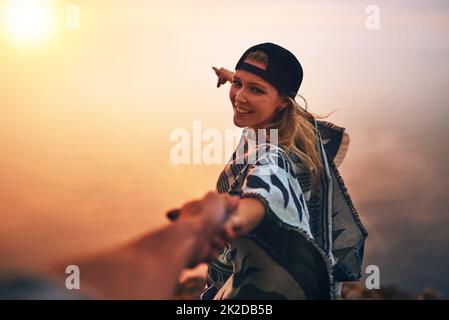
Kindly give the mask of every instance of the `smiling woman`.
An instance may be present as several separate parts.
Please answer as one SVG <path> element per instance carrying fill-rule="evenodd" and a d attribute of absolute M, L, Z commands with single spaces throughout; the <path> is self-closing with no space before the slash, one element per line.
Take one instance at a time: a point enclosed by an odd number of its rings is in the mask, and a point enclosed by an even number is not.
<path fill-rule="evenodd" d="M 49 1 L 43 0 L 18 0 L 12 1 L 10 0 L 5 2 L 4 9 L 4 25 L 6 33 L 12 40 L 26 44 L 34 44 L 43 40 L 49 36 L 55 23 L 55 19 L 52 8 Z"/>
<path fill-rule="evenodd" d="M 239 145 L 219 176 L 217 183 L 217 192 L 240 196 L 239 206 L 233 216 L 240 221 L 237 237 L 230 241 L 217 259 L 208 264 L 207 287 L 201 299 L 335 299 L 340 297 L 340 282 L 360 280 L 364 242 L 367 234 L 358 216 L 336 167 L 337 160 L 344 157 L 349 140 L 343 138 L 345 129 L 319 120 L 295 101 L 303 76 L 302 66 L 293 53 L 275 43 L 263 43 L 251 47 L 241 56 L 233 72 L 228 70 L 213 68 L 219 78 L 217 87 L 229 80 L 232 84 L 229 95 L 234 112 L 234 125 L 244 129 Z M 272 130 L 277 132 L 276 141 L 272 140 Z M 266 140 L 260 137 L 265 132 Z"/>

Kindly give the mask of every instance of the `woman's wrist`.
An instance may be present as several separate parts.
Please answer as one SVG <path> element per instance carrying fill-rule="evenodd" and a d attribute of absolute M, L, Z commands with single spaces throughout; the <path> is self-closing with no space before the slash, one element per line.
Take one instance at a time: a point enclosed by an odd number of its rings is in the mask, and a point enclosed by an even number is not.
<path fill-rule="evenodd" d="M 231 70 L 226 70 L 227 72 L 227 80 L 231 83 L 232 83 L 234 75 L 234 72 L 230 71 Z"/>

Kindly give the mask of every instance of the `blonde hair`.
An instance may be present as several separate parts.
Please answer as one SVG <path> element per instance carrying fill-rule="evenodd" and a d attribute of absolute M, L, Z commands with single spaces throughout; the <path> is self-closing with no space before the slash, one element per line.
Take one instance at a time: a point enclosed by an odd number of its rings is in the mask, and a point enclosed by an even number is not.
<path fill-rule="evenodd" d="M 298 94 L 305 102 L 305 106 L 303 109 L 293 98 L 286 96 L 281 96 L 287 101 L 287 106 L 276 113 L 270 123 L 264 129 L 278 129 L 278 145 L 284 149 L 296 155 L 311 175 L 312 179 L 312 188 L 315 189 L 317 183 L 321 172 L 323 169 L 320 152 L 317 142 L 317 133 L 314 124 L 314 119 L 321 119 L 326 117 L 313 114 L 307 111 L 308 105 L 305 98 Z M 249 53 L 246 57 L 246 59 L 255 61 L 268 66 L 268 56 L 262 51 L 255 51 Z"/>

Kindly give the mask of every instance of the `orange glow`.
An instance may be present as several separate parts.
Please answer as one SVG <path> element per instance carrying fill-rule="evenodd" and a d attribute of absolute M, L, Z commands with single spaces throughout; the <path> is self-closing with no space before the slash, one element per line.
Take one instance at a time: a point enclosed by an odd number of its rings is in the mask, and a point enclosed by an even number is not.
<path fill-rule="evenodd" d="M 402 0 L 381 5 L 381 29 L 370 31 L 365 26 L 365 6 L 358 1 L 331 2 L 327 1 L 135 1 L 117 0 L 3 1 L 3 6 L 0 39 L 0 258 L 2 262 L 22 266 L 42 265 L 72 254 L 82 254 L 118 244 L 166 222 L 165 211 L 215 188 L 216 180 L 224 164 L 198 164 L 176 165 L 170 162 L 170 133 L 177 128 L 192 131 L 193 121 L 201 120 L 203 129 L 234 129 L 228 84 L 217 89 L 213 66 L 233 69 L 240 56 L 249 46 L 266 41 L 276 42 L 295 53 L 303 65 L 304 79 L 299 92 L 307 98 L 310 112 L 323 115 L 338 109 L 328 120 L 348 129 L 351 143 L 341 171 L 354 202 L 369 230 L 379 224 L 382 213 L 387 220 L 399 214 L 391 208 L 411 197 L 421 200 L 418 206 L 410 206 L 405 221 L 433 221 L 445 202 L 437 197 L 448 189 L 444 183 L 448 143 L 437 144 L 447 133 L 449 96 L 446 92 L 449 69 L 449 21 L 445 12 L 431 8 L 430 0 L 416 8 Z M 80 28 L 72 30 L 66 27 L 68 5 L 80 6 Z M 408 187 L 419 184 L 418 196 Z M 387 239 L 372 234 L 369 239 Z M 385 249 L 383 245 L 366 251 Z"/>
<path fill-rule="evenodd" d="M 52 32 L 55 25 L 55 20 L 54 13 L 49 2 L 40 0 L 10 0 L 5 3 L 4 14 L 5 30 L 7 34 L 12 40 L 22 44 L 36 44 L 46 40 Z"/>

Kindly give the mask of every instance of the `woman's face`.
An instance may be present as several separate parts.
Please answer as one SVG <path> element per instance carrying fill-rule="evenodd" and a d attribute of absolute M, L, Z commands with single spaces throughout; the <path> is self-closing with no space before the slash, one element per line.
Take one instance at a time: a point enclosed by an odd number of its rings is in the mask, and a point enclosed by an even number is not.
<path fill-rule="evenodd" d="M 279 94 L 276 88 L 258 76 L 243 70 L 236 70 L 229 94 L 234 111 L 234 124 L 239 127 L 261 128 L 270 123 L 275 113 L 278 109 L 286 106 Z M 262 69 L 267 69 L 264 65 L 255 61 L 249 60 L 245 60 L 246 63 L 252 64 Z"/>

